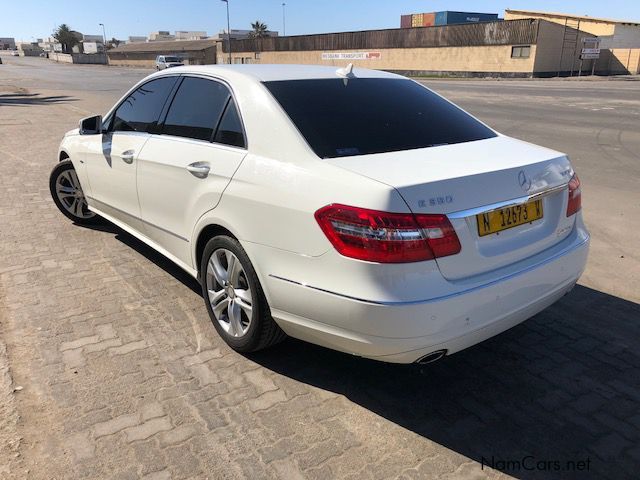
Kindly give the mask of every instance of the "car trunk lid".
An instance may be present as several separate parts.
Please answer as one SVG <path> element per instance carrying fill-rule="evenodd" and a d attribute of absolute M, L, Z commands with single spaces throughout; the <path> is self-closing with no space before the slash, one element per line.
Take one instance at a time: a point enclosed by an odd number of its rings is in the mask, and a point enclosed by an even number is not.
<path fill-rule="evenodd" d="M 568 158 L 560 153 L 503 136 L 489 139 L 428 148 L 325 160 L 335 165 L 387 184 L 397 189 L 414 213 L 440 213 L 447 214 L 460 240 L 462 248 L 459 254 L 436 259 L 444 278 L 457 280 L 497 269 L 536 254 L 560 241 L 570 233 L 574 218 L 566 218 L 567 192 L 566 185 L 573 174 Z M 521 204 L 530 199 L 539 199 L 543 217 L 499 232 L 480 236 L 476 215 L 514 204 Z"/>

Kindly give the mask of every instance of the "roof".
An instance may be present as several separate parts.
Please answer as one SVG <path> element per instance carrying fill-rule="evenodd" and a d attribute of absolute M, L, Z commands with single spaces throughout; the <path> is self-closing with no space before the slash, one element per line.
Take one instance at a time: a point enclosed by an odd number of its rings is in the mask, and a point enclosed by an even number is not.
<path fill-rule="evenodd" d="M 121 45 L 111 50 L 107 53 L 116 53 L 120 52 L 125 53 L 134 53 L 156 52 L 160 54 L 165 53 L 170 53 L 186 51 L 199 51 L 215 47 L 217 42 L 214 40 L 173 40 L 169 41 L 138 42 Z"/>
<path fill-rule="evenodd" d="M 170 69 L 166 69 L 154 75 L 159 76 L 164 74 L 191 73 L 209 75 L 232 81 L 240 79 L 252 81 L 268 81 L 337 78 L 343 78 L 336 73 L 338 69 L 346 67 L 347 62 L 340 66 L 304 65 L 262 64 L 207 65 L 199 66 L 195 65 L 191 66 L 174 67 Z M 356 78 L 405 78 L 398 75 L 383 71 L 360 68 L 354 68 L 353 73 Z"/>
<path fill-rule="evenodd" d="M 547 12 L 531 10 L 505 9 L 505 13 L 529 14 L 533 16 L 539 16 L 558 17 L 596 22 L 620 24 L 635 25 L 640 26 L 640 22 L 624 20 L 619 20 L 597 17 L 593 17 L 585 15 L 579 15 L 551 12 Z"/>

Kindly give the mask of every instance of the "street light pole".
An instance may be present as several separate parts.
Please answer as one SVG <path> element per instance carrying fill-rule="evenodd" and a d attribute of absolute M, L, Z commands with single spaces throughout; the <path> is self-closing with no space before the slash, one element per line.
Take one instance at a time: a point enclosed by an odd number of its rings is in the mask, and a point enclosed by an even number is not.
<path fill-rule="evenodd" d="M 103 23 L 99 23 L 100 26 L 102 26 L 103 32 L 103 44 L 106 51 L 107 44 L 106 46 L 106 36 L 105 27 Z"/>
<path fill-rule="evenodd" d="M 227 0 L 220 0 L 225 3 L 226 3 L 227 19 L 227 37 L 228 55 L 229 63 L 231 66 L 232 60 L 231 52 L 230 33 L 230 27 L 229 6 L 229 1 Z"/>
<path fill-rule="evenodd" d="M 283 2 L 282 5 L 283 24 L 283 36 L 286 36 L 286 22 L 285 11 L 286 3 Z"/>

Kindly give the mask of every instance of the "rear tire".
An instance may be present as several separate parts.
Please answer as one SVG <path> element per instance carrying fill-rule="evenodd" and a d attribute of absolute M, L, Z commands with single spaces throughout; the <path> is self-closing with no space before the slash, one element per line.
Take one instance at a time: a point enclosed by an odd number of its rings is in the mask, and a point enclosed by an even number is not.
<path fill-rule="evenodd" d="M 256 273 L 246 253 L 238 241 L 231 237 L 222 235 L 211 238 L 204 248 L 200 268 L 200 276 L 204 301 L 211 320 L 218 333 L 231 348 L 239 352 L 248 353 L 264 349 L 284 340 L 286 335 L 271 317 L 270 309 Z"/>
<path fill-rule="evenodd" d="M 76 172 L 70 159 L 65 159 L 57 164 L 53 169 L 50 175 L 49 185 L 51 194 L 55 204 L 62 213 L 68 218 L 78 224 L 85 225 L 91 225 L 99 222 L 102 219 L 89 209 Z"/>

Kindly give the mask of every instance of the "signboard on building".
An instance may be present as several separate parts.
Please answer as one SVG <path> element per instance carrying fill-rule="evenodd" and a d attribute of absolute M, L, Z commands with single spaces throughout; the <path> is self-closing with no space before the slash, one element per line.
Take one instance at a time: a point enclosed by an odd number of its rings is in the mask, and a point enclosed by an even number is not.
<path fill-rule="evenodd" d="M 366 60 L 381 59 L 381 52 L 323 52 L 321 56 L 322 60 Z"/>
<path fill-rule="evenodd" d="M 83 42 L 83 52 L 86 54 L 94 54 L 98 53 L 98 46 L 96 42 Z"/>

